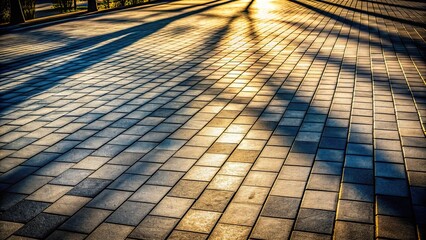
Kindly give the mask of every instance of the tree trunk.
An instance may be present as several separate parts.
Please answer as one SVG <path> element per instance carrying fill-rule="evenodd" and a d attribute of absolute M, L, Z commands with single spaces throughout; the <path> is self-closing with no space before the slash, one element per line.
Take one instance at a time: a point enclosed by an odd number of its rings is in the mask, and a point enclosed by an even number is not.
<path fill-rule="evenodd" d="M 77 11 L 77 0 L 74 0 L 74 11 Z"/>
<path fill-rule="evenodd" d="M 24 23 L 25 21 L 20 0 L 10 0 L 10 9 L 11 13 L 10 18 L 10 22 L 11 24 Z"/>
<path fill-rule="evenodd" d="M 98 10 L 97 5 L 97 0 L 88 0 L 88 11 L 91 12 L 96 11 Z"/>

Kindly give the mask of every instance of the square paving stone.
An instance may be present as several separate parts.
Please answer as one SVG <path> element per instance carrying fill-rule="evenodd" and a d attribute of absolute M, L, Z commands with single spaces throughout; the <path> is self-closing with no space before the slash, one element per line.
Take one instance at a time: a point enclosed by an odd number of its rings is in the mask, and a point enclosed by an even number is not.
<path fill-rule="evenodd" d="M 236 191 L 244 178 L 243 177 L 233 176 L 220 175 L 216 175 L 213 179 L 208 186 L 208 189 L 223 190 L 232 191 Z"/>
<path fill-rule="evenodd" d="M 105 144 L 94 152 L 92 154 L 93 156 L 110 157 L 114 157 L 128 147 L 126 146 L 109 144 Z"/>
<path fill-rule="evenodd" d="M 206 187 L 208 183 L 206 182 L 196 181 L 180 180 L 173 188 L 168 195 L 171 196 L 177 197 L 190 198 L 194 199 L 198 198 L 203 191 Z"/>
<path fill-rule="evenodd" d="M 265 146 L 260 155 L 261 157 L 274 158 L 285 158 L 287 155 L 289 151 L 289 149 L 288 147 L 274 146 Z"/>
<path fill-rule="evenodd" d="M 47 202 L 54 202 L 60 198 L 73 188 L 72 187 L 66 186 L 55 185 L 47 184 L 26 198 L 28 200 L 40 201 Z"/>
<path fill-rule="evenodd" d="M 339 203 L 337 214 L 337 220 L 338 220 L 367 223 L 374 224 L 374 207 L 373 203 L 369 203 L 354 201 L 340 200 Z"/>
<path fill-rule="evenodd" d="M 175 155 L 175 151 L 171 151 L 158 149 L 154 149 L 151 151 L 143 157 L 140 161 L 146 162 L 159 163 L 165 163 L 174 153 Z"/>
<path fill-rule="evenodd" d="M 193 207 L 193 208 L 198 209 L 210 211 L 224 212 L 223 211 L 226 207 L 231 199 L 233 195 L 233 192 L 226 191 L 212 190 L 205 190 L 195 203 Z"/>
<path fill-rule="evenodd" d="M 291 237 L 292 240 L 331 240 L 332 238 L 332 236 L 324 234 L 308 232 L 297 231 L 293 231 Z"/>
<path fill-rule="evenodd" d="M 210 167 L 195 166 L 191 168 L 184 177 L 184 179 L 188 180 L 207 181 L 211 181 L 211 180 L 215 175 L 219 169 L 220 168 Z"/>
<path fill-rule="evenodd" d="M 25 223 L 29 221 L 49 206 L 49 204 L 44 202 L 41 202 L 24 200 L 11 207 L 6 211 L 0 214 L 0 220 L 17 222 L 21 222 Z"/>
<path fill-rule="evenodd" d="M 343 174 L 343 182 L 353 183 L 368 184 L 373 184 L 374 180 L 373 176 L 374 174 L 372 169 L 368 169 L 350 168 L 345 168 Z"/>
<path fill-rule="evenodd" d="M 35 173 L 38 175 L 53 176 L 55 177 L 58 176 L 70 168 L 74 165 L 74 163 L 70 163 L 60 162 L 53 161 L 46 165 Z"/>
<path fill-rule="evenodd" d="M 375 190 L 376 194 L 383 195 L 395 196 L 404 197 L 408 197 L 408 190 L 407 181 L 404 179 L 392 179 L 376 177 L 376 182 L 375 186 L 376 186 Z"/>
<path fill-rule="evenodd" d="M 192 159 L 176 158 L 171 158 L 161 167 L 161 171 L 162 170 L 179 171 L 186 172 L 193 166 L 196 161 L 197 160 Z"/>
<path fill-rule="evenodd" d="M 240 149 L 236 149 L 230 156 L 228 160 L 230 162 L 241 162 L 254 163 L 259 155 L 260 154 L 260 150 L 252 150 Z"/>
<path fill-rule="evenodd" d="M 174 186 L 184 174 L 185 173 L 180 172 L 168 171 L 160 171 L 162 170 L 158 171 L 149 179 L 147 183 L 153 185 L 159 185 L 170 186 Z"/>
<path fill-rule="evenodd" d="M 318 151 L 315 160 L 322 161 L 342 162 L 343 162 L 344 158 L 344 151 L 340 150 L 328 149 L 318 149 Z"/>
<path fill-rule="evenodd" d="M 152 211 L 151 214 L 154 215 L 163 216 L 168 217 L 181 218 L 191 206 L 194 200 L 182 198 L 170 197 L 164 197 L 157 205 Z"/>
<path fill-rule="evenodd" d="M 219 174 L 225 175 L 240 176 L 245 176 L 250 169 L 252 165 L 248 163 L 234 162 L 226 162 L 222 167 L 220 171 L 219 170 Z"/>
<path fill-rule="evenodd" d="M 269 188 L 265 188 L 249 186 L 241 186 L 237 192 L 233 200 L 235 202 L 241 203 L 258 204 L 263 204 L 269 192 Z"/>
<path fill-rule="evenodd" d="M 289 166 L 284 165 L 280 173 L 278 178 L 281 179 L 291 180 L 302 181 L 307 181 L 310 174 L 310 172 L 311 168 L 309 167 Z"/>
<path fill-rule="evenodd" d="M 223 143 L 215 143 L 208 149 L 208 153 L 215 154 L 224 154 L 228 155 L 232 153 L 235 148 L 236 148 L 237 144 Z"/>
<path fill-rule="evenodd" d="M 138 162 L 136 163 L 126 171 L 126 173 L 135 174 L 147 175 L 151 175 L 155 173 L 161 166 L 161 164 L 155 163 L 142 162 Z"/>
<path fill-rule="evenodd" d="M 111 211 L 104 210 L 100 209 L 87 208 L 83 208 L 70 218 L 66 222 L 60 226 L 60 229 L 65 230 L 82 233 L 87 233 L 87 234 L 91 232 L 110 215 Z"/>
<path fill-rule="evenodd" d="M 273 188 L 272 189 L 270 194 L 273 195 L 278 196 L 289 197 L 302 198 L 305 188 L 306 183 L 301 181 L 280 180 L 277 180 Z"/>
<path fill-rule="evenodd" d="M 211 234 L 209 239 L 216 240 L 224 239 L 243 240 L 247 239 L 249 236 L 251 228 L 246 226 L 242 226 L 226 224 L 218 224 L 216 226 Z"/>
<path fill-rule="evenodd" d="M 318 144 L 317 142 L 299 141 L 296 140 L 293 144 L 291 151 L 293 153 L 301 153 L 310 154 L 314 154 L 317 152 Z"/>
<path fill-rule="evenodd" d="M 230 204 L 225 211 L 225 212 L 220 220 L 220 223 L 234 224 L 235 225 L 253 226 L 261 209 L 261 205 L 248 204 L 238 203 L 230 203 Z"/>
<path fill-rule="evenodd" d="M 340 176 L 331 175 L 315 174 L 311 174 L 307 187 L 307 189 L 319 190 L 330 191 L 335 191 L 335 192 L 339 191 L 340 183 Z"/>
<path fill-rule="evenodd" d="M 100 208 L 102 209 L 113 210 L 117 209 L 126 199 L 130 197 L 132 193 L 123 191 L 113 190 L 105 189 L 107 190 L 104 190 L 100 193 L 93 199 L 87 204 L 87 207 Z"/>
<path fill-rule="evenodd" d="M 281 218 L 287 218 L 292 219 L 296 218 L 297 213 L 300 203 L 300 199 L 298 198 L 281 197 L 275 196 L 270 196 L 266 202 L 265 204 L 261 215 L 263 216 Z"/>
<path fill-rule="evenodd" d="M 109 185 L 108 188 L 111 189 L 127 191 L 135 191 L 147 181 L 149 177 L 147 176 L 132 174 L 122 174 L 122 175 Z"/>
<path fill-rule="evenodd" d="M 359 168 L 366 169 L 373 169 L 373 158 L 370 156 L 366 156 L 350 155 L 346 155 L 345 167 Z"/>
<path fill-rule="evenodd" d="M 54 178 L 52 177 L 40 176 L 34 175 L 30 175 L 16 184 L 11 186 L 8 190 L 10 192 L 20 193 L 25 194 L 31 194 L 41 187 L 46 184 L 51 180 Z"/>
<path fill-rule="evenodd" d="M 382 238 L 401 239 L 416 239 L 416 233 L 415 224 L 409 219 L 405 218 L 401 218 L 389 216 L 377 215 L 376 218 L 377 229 L 376 232 L 376 237 Z"/>
<path fill-rule="evenodd" d="M 60 154 L 52 153 L 46 153 L 42 152 L 29 159 L 26 161 L 25 161 L 24 165 L 33 166 L 39 166 L 41 167 L 54 160 L 58 157 L 60 156 Z"/>
<path fill-rule="evenodd" d="M 301 208 L 295 224 L 295 230 L 305 231 L 312 232 L 320 233 L 331 234 L 333 230 L 333 226 L 334 222 L 335 212 L 322 210 L 312 209 L 307 209 Z"/>
<path fill-rule="evenodd" d="M 12 222 L 4 221 L 0 221 L 0 239 L 2 240 L 6 239 L 15 232 L 23 226 L 24 226 L 24 224 Z"/>
<path fill-rule="evenodd" d="M 122 240 L 126 239 L 128 235 L 132 232 L 133 228 L 134 227 L 115 224 L 105 223 L 103 223 L 93 231 L 86 239 L 90 240 L 94 240 L 113 239 L 118 240 L 122 239 Z"/>
<path fill-rule="evenodd" d="M 76 163 L 87 157 L 93 152 L 92 150 L 78 149 L 73 149 L 71 150 L 57 158 L 55 161 L 60 162 L 72 162 Z"/>
<path fill-rule="evenodd" d="M 405 169 L 403 164 L 382 163 L 379 162 L 378 161 L 375 165 L 375 176 L 381 177 L 396 178 L 405 178 Z"/>
<path fill-rule="evenodd" d="M 154 204 L 138 202 L 126 201 L 112 214 L 110 215 L 106 221 L 109 222 L 119 224 L 127 225 L 136 226 L 141 222 L 143 218 L 145 218 L 155 205 Z"/>
<path fill-rule="evenodd" d="M 0 211 L 5 211 L 19 202 L 24 199 L 28 195 L 12 193 L 8 193 L 2 192 L 4 193 L 0 193 Z"/>
<path fill-rule="evenodd" d="M 403 159 L 403 155 L 401 151 L 397 151 L 379 150 L 375 150 L 375 160 L 379 162 L 399 163 L 404 163 Z"/>
<path fill-rule="evenodd" d="M 128 169 L 128 166 L 124 166 L 108 164 L 106 164 L 104 165 L 96 171 L 90 175 L 90 178 L 97 178 L 101 179 L 114 180 L 118 177 L 124 172 Z"/>
<path fill-rule="evenodd" d="M 229 155 L 221 154 L 216 154 L 206 153 L 197 161 L 196 165 L 203 166 L 220 167 L 224 163 L 228 156 Z"/>
<path fill-rule="evenodd" d="M 338 194 L 335 192 L 317 191 L 307 190 L 305 193 L 301 206 L 304 208 L 318 209 L 334 211 L 336 210 L 337 200 Z"/>
<path fill-rule="evenodd" d="M 77 169 L 96 170 L 100 168 L 103 165 L 110 160 L 110 158 L 93 156 L 89 156 L 85 158 L 72 167 L 72 168 Z"/>
<path fill-rule="evenodd" d="M 44 212 L 56 214 L 63 215 L 71 216 L 91 200 L 90 198 L 82 197 L 75 196 L 65 195 L 58 200 L 45 210 Z"/>
<path fill-rule="evenodd" d="M 7 172 L 0 175 L 0 182 L 3 183 L 12 183 L 10 184 L 16 183 L 34 172 L 38 170 L 38 168 L 37 167 L 23 166 L 18 166 L 13 169 Z"/>
<path fill-rule="evenodd" d="M 284 161 L 284 159 L 272 158 L 261 158 L 257 159 L 252 169 L 252 170 L 259 171 L 265 171 L 278 172 L 281 168 L 282 165 Z"/>
<path fill-rule="evenodd" d="M 110 160 L 108 163 L 112 164 L 123 165 L 131 166 L 132 165 L 144 156 L 144 153 L 123 152 L 122 152 Z"/>
<path fill-rule="evenodd" d="M 210 233 L 216 223 L 219 219 L 221 215 L 220 213 L 207 211 L 195 210 L 189 210 L 182 220 L 180 222 L 176 228 L 176 229 L 181 230 L 192 231 L 190 232 Z"/>
<path fill-rule="evenodd" d="M 178 219 L 156 216 L 147 216 L 134 230 L 128 237 L 140 239 L 166 239 L 169 234 L 177 224 L 179 220 Z"/>
<path fill-rule="evenodd" d="M 299 153 L 295 153 L 293 152 L 289 154 L 286 159 L 285 162 L 286 165 L 303 166 L 308 166 L 308 167 L 312 166 L 312 164 L 314 160 L 315 155 L 313 154 Z"/>
<path fill-rule="evenodd" d="M 251 238 L 258 239 L 289 239 L 292 227 L 294 222 L 293 220 L 274 218 L 264 217 L 260 217 L 254 228 L 254 229 L 251 235 Z"/>
<path fill-rule="evenodd" d="M 174 230 L 167 239 L 170 240 L 206 240 L 208 237 L 208 235 L 206 234 L 197 233 L 193 232 L 182 231 Z"/>
<path fill-rule="evenodd" d="M 55 230 L 53 233 L 48 236 L 47 240 L 81 240 L 85 239 L 87 235 L 85 234 L 78 233 L 65 231 L 59 230 Z"/>
<path fill-rule="evenodd" d="M 162 186 L 148 185 L 144 185 L 136 191 L 130 198 L 129 200 L 134 201 L 146 202 L 151 203 L 157 203 L 168 193 L 171 188 L 171 187 Z"/>
<path fill-rule="evenodd" d="M 376 198 L 376 210 L 377 214 L 384 215 L 402 217 L 408 217 L 406 218 L 412 217 L 411 204 L 409 198 L 401 197 L 388 196 L 382 195 L 377 195 Z"/>
<path fill-rule="evenodd" d="M 68 218 L 64 216 L 60 216 L 51 214 L 41 213 L 16 232 L 17 236 L 18 235 L 35 238 L 43 238 L 47 237 L 50 233 L 67 219 Z"/>
<path fill-rule="evenodd" d="M 201 147 L 185 146 L 180 149 L 180 150 L 176 152 L 175 157 L 186 158 L 194 159 L 198 159 L 206 152 L 207 148 Z"/>
<path fill-rule="evenodd" d="M 374 237 L 374 225 L 370 224 L 356 223 L 354 222 L 336 221 L 336 223 L 334 235 L 336 239 L 351 239 L 358 240 L 369 239 L 373 239 Z"/>
<path fill-rule="evenodd" d="M 90 175 L 93 171 L 88 170 L 74 169 L 68 169 L 60 175 L 51 181 L 50 183 L 53 184 L 63 185 L 74 186 L 76 185 Z"/>
<path fill-rule="evenodd" d="M 346 145 L 346 139 L 342 138 L 337 138 L 323 137 L 322 139 L 321 137 L 320 148 L 338 149 L 342 150 L 345 149 Z"/>
<path fill-rule="evenodd" d="M 374 187 L 371 185 L 356 184 L 348 183 L 343 183 L 342 185 L 342 189 L 340 194 L 340 198 L 350 200 L 354 200 L 370 202 L 374 202 Z"/>
<path fill-rule="evenodd" d="M 72 195 L 86 197 L 94 197 L 100 192 L 108 185 L 112 182 L 109 180 L 98 179 L 92 178 L 87 178 L 81 182 L 68 192 L 67 194 Z"/>
<path fill-rule="evenodd" d="M 276 178 L 276 173 L 267 172 L 255 171 L 250 171 L 243 183 L 243 185 L 250 186 L 267 187 L 271 187 L 273 184 Z"/>
<path fill-rule="evenodd" d="M 335 162 L 319 161 L 318 161 L 314 163 L 314 164 L 312 172 L 318 174 L 340 175 L 341 175 L 342 171 L 342 163 Z"/>

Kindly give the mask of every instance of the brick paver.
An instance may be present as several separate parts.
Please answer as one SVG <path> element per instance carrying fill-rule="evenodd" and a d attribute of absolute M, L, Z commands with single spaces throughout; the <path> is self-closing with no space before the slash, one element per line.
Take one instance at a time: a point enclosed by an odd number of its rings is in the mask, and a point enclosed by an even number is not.
<path fill-rule="evenodd" d="M 425 3 L 419 1 L 371 0 L 254 0 L 182 0 L 160 3 L 80 18 L 65 22 L 0 35 L 0 239 L 23 237 L 57 239 L 227 239 L 321 239 L 424 238 L 426 226 L 426 126 Z"/>

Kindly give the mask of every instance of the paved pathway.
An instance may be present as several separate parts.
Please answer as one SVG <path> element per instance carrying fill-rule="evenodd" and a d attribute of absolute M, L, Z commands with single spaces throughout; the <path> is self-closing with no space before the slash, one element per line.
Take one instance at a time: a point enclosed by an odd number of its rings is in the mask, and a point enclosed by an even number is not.
<path fill-rule="evenodd" d="M 0 192 L 0 239 L 48 238 L 53 239 L 242 239 L 250 238 L 265 239 L 357 239 L 388 238 L 406 239 L 425 238 L 426 210 L 426 128 L 425 2 L 413 0 L 254 0 L 181 0 L 91 16 L 67 22 L 0 36 Z"/>

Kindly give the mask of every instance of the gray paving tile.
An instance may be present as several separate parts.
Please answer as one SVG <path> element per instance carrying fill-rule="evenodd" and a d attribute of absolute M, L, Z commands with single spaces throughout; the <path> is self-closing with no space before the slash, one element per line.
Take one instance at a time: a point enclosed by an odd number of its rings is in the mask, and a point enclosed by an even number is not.
<path fill-rule="evenodd" d="M 114 190 L 113 190 L 106 189 L 101 192 L 86 205 L 88 207 L 105 209 L 110 210 L 114 210 L 118 208 L 126 199 L 130 197 L 131 193 L 129 192 Z"/>
<path fill-rule="evenodd" d="M 87 197 L 94 197 L 104 189 L 107 185 L 111 183 L 111 181 L 109 180 L 98 179 L 92 178 L 87 178 L 78 184 L 66 194 Z"/>
<path fill-rule="evenodd" d="M 295 219 L 297 214 L 298 209 L 300 204 L 300 199 L 296 198 L 282 197 L 274 196 L 270 196 L 266 202 L 264 206 L 263 210 L 261 214 L 263 216 L 269 217 L 282 218 Z"/>
<path fill-rule="evenodd" d="M 127 201 L 126 201 L 113 213 L 108 217 L 106 221 L 109 222 L 119 224 L 127 225 L 136 226 L 145 218 L 155 205 L 154 204 L 137 202 Z"/>
<path fill-rule="evenodd" d="M 91 232 L 102 222 L 110 215 L 111 211 L 99 209 L 87 208 L 83 208 L 61 225 L 59 229 L 70 231 L 82 233 L 86 233 L 87 234 Z"/>
<path fill-rule="evenodd" d="M 41 213 L 16 232 L 17 235 L 35 238 L 44 238 L 46 237 L 63 222 L 67 219 L 67 217 L 55 215 L 51 214 Z"/>
<path fill-rule="evenodd" d="M 231 1 L 208 2 L 158 3 L 48 25 L 41 28 L 25 28 L 0 36 L 0 88 L 0 206 L 2 223 L 12 229 L 1 234 L 15 239 L 33 237 L 56 239 L 110 238 L 171 239 L 270 239 L 423 238 L 426 173 L 424 165 L 426 143 L 424 133 L 426 118 L 424 75 L 423 27 L 418 2 L 408 1 L 393 2 L 385 0 L 367 9 L 360 1 L 294 1 L 258 3 Z M 63 230 L 58 226 L 61 217 L 70 217 Z"/>
<path fill-rule="evenodd" d="M 295 227 L 296 230 L 313 232 L 320 233 L 331 234 L 333 229 L 334 220 L 335 212 L 313 209 L 304 209 L 302 208 L 299 212 L 299 214 L 296 220 Z"/>
<path fill-rule="evenodd" d="M 168 235 L 176 225 L 179 220 L 171 218 L 156 216 L 149 216 L 143 220 L 135 229 L 129 236 L 133 238 L 146 239 L 166 239 Z"/>
<path fill-rule="evenodd" d="M 48 203 L 33 201 L 24 200 L 11 207 L 0 215 L 0 219 L 6 221 L 21 222 L 25 223 L 29 221 L 40 213 L 50 205 Z"/>

